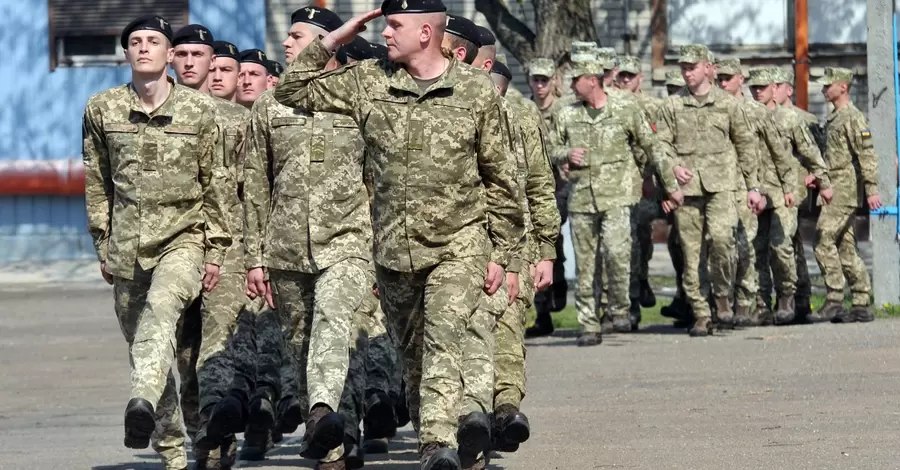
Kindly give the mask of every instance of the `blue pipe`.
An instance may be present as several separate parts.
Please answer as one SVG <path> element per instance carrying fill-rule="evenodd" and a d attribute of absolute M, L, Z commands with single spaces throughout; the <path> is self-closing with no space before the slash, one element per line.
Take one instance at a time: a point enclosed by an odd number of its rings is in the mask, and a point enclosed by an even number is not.
<path fill-rule="evenodd" d="M 898 150 L 900 150 L 900 115 L 900 85 L 900 64 L 898 64 L 898 16 L 896 12 L 893 15 L 893 26 L 892 31 L 893 39 L 892 43 L 893 57 L 893 76 L 895 96 L 895 120 L 896 132 L 895 136 Z M 871 211 L 871 215 L 888 215 L 897 217 L 897 230 L 898 238 L 900 238 L 900 212 L 897 211 L 900 206 L 900 187 L 898 188 L 894 207 L 883 207 L 877 210 Z M 900 185 L 900 174 L 895 175 Z"/>

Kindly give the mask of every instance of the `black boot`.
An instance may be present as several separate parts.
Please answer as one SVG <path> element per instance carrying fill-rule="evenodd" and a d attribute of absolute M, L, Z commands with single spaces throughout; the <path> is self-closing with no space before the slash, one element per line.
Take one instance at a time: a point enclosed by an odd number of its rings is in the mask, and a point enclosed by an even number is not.
<path fill-rule="evenodd" d="M 491 435 L 490 431 L 491 425 L 490 420 L 486 413 L 480 412 L 473 412 L 461 418 L 457 434 L 458 446 L 458 455 L 462 468 L 468 468 L 474 465 L 481 453 L 486 453 L 490 450 L 491 442 Z"/>
<path fill-rule="evenodd" d="M 458 455 L 454 450 L 439 444 L 429 444 L 424 447 L 420 460 L 421 466 L 421 470 L 461 470 L 461 463 Z"/>
<path fill-rule="evenodd" d="M 150 446 L 150 438 L 156 427 L 156 423 L 154 409 L 150 402 L 141 398 L 132 398 L 128 403 L 125 410 L 124 423 L 125 432 L 124 445 L 129 448 L 134 449 L 144 449 Z"/>
<path fill-rule="evenodd" d="M 514 405 L 508 404 L 501 404 L 494 412 L 492 436 L 493 438 L 493 449 L 502 452 L 514 452 L 518 449 L 520 444 L 528 440 L 530 436 L 530 425 L 527 416 L 520 412 Z"/>
<path fill-rule="evenodd" d="M 525 334 L 525 338 L 532 338 L 551 335 L 554 331 L 554 327 L 550 311 L 541 309 L 537 313 L 534 325 L 526 329 Z"/>
<path fill-rule="evenodd" d="M 366 407 L 363 421 L 365 436 L 367 440 L 387 438 L 392 438 L 396 435 L 397 425 L 397 418 L 395 412 L 395 405 L 388 395 L 381 391 L 370 391 L 366 399 Z"/>
<path fill-rule="evenodd" d="M 296 431 L 299 426 L 304 420 L 304 408 L 298 399 L 292 396 L 282 397 L 278 404 L 276 415 L 275 429 L 282 434 L 290 434 Z"/>
<path fill-rule="evenodd" d="M 301 456 L 308 459 L 319 460 L 327 456 L 329 452 L 343 442 L 344 419 L 325 404 L 317 404 L 311 411 L 306 424 L 306 432 L 299 452 Z"/>
<path fill-rule="evenodd" d="M 650 282 L 646 279 L 640 281 L 640 295 L 639 299 L 641 307 L 646 308 L 650 308 L 656 306 L 656 298 L 652 288 L 649 283 Z"/>

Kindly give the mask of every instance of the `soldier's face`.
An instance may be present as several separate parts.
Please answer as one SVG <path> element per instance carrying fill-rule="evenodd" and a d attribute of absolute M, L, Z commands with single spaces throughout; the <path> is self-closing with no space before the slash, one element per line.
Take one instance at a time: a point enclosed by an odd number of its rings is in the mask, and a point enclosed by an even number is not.
<path fill-rule="evenodd" d="M 240 66 L 237 60 L 227 57 L 218 57 L 214 59 L 209 75 L 209 87 L 212 95 L 229 100 L 235 95 L 237 89 Z"/>
<path fill-rule="evenodd" d="M 395 14 L 385 17 L 386 26 L 382 33 L 386 45 L 388 49 L 388 59 L 394 62 L 404 63 L 410 55 L 420 52 L 434 39 L 435 28 L 433 22 L 446 23 L 446 15 L 412 14 Z"/>
<path fill-rule="evenodd" d="M 694 64 L 688 63 L 680 63 L 680 65 L 682 76 L 688 87 L 695 87 L 700 85 L 707 81 L 708 77 L 711 72 L 711 64 L 705 60 Z"/>
<path fill-rule="evenodd" d="M 494 73 L 490 74 L 490 75 L 495 86 L 500 96 L 505 96 L 509 86 L 509 82 L 506 78 L 501 75 Z"/>
<path fill-rule="evenodd" d="M 266 68 L 262 65 L 256 63 L 246 62 L 241 65 L 241 70 L 239 76 L 239 86 L 238 101 L 242 103 L 253 103 L 267 88 L 267 78 L 268 74 Z"/>
<path fill-rule="evenodd" d="M 486 71 L 490 71 L 494 62 L 496 54 L 496 48 L 493 46 L 480 47 L 475 59 L 471 65 Z"/>
<path fill-rule="evenodd" d="M 444 34 L 442 40 L 442 48 L 450 50 L 454 57 L 459 61 L 464 62 L 466 57 L 466 49 L 463 45 L 452 49 L 452 44 L 453 40 L 452 35 L 448 34 Z"/>
<path fill-rule="evenodd" d="M 182 44 L 174 47 L 174 58 L 172 64 L 178 78 L 179 82 L 189 87 L 195 88 L 206 81 L 210 69 L 213 61 L 213 51 L 211 47 L 203 44 Z"/>
<path fill-rule="evenodd" d="M 310 44 L 314 41 L 319 34 L 326 35 L 327 33 L 324 29 L 305 23 L 299 22 L 293 24 L 289 31 L 288 36 L 282 44 L 285 50 L 285 62 L 289 64 Z"/>
<path fill-rule="evenodd" d="M 830 102 L 835 100 L 841 96 L 844 91 L 846 84 L 842 82 L 835 82 L 831 84 L 823 86 L 823 94 L 826 100 Z"/>
<path fill-rule="evenodd" d="M 635 74 L 628 72 L 620 72 L 617 76 L 616 82 L 620 88 L 628 91 L 633 93 L 640 89 L 642 78 L 642 74 Z"/>
<path fill-rule="evenodd" d="M 165 71 L 168 64 L 173 60 L 174 52 L 167 38 L 160 32 L 145 30 L 132 32 L 128 40 L 128 47 L 124 53 L 134 72 L 145 74 L 157 74 Z"/>
<path fill-rule="evenodd" d="M 277 85 L 280 79 L 281 78 L 274 75 L 268 75 L 267 78 L 267 89 L 274 89 Z"/>
<path fill-rule="evenodd" d="M 529 77 L 529 85 L 534 95 L 540 99 L 543 99 L 547 97 L 551 90 L 551 81 L 550 77 L 539 75 L 533 75 Z"/>
<path fill-rule="evenodd" d="M 598 84 L 594 75 L 585 74 L 578 77 L 573 78 L 571 87 L 576 96 L 582 100 L 589 96 L 593 90 Z"/>
<path fill-rule="evenodd" d="M 754 100 L 761 103 L 766 104 L 770 103 L 774 98 L 774 85 L 770 84 L 769 85 L 759 86 L 751 86 L 750 89 L 751 94 Z"/>
<path fill-rule="evenodd" d="M 780 83 L 775 85 L 774 84 L 773 97 L 776 103 L 780 105 L 786 102 L 790 97 L 790 85 L 786 83 Z"/>
<path fill-rule="evenodd" d="M 722 74 L 717 77 L 719 86 L 725 91 L 730 94 L 735 95 L 740 91 L 742 85 L 744 80 L 743 76 L 739 74 L 731 75 Z"/>

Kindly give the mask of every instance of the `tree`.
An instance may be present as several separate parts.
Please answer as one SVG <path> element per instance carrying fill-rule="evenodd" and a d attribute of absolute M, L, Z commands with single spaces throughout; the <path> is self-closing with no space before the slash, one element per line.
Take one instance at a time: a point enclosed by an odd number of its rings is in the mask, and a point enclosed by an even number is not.
<path fill-rule="evenodd" d="M 535 21 L 535 31 L 511 13 L 504 0 L 475 0 L 475 9 L 484 15 L 501 44 L 523 65 L 535 57 L 546 57 L 559 61 L 568 51 L 573 40 L 596 41 L 596 33 L 591 6 L 591 0 L 529 0 L 533 6 Z M 521 3 L 526 0 L 516 0 Z"/>

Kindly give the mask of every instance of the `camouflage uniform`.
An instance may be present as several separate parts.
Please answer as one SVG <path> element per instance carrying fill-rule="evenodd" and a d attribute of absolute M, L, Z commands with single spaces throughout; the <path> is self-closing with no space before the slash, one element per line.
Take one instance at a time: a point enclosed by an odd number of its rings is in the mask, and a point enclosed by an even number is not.
<path fill-rule="evenodd" d="M 867 269 L 857 250 L 853 220 L 862 196 L 877 195 L 877 156 L 874 150 L 870 131 L 863 113 L 851 103 L 830 113 L 826 123 L 827 143 L 824 157 L 829 166 L 829 176 L 835 190 L 831 204 L 823 206 L 816 227 L 816 237 L 815 254 L 826 284 L 826 303 L 839 304 L 843 302 L 845 279 L 849 282 L 854 307 L 868 307 L 871 287 Z M 821 82 L 824 86 L 837 81 L 852 82 L 853 76 L 849 69 L 827 67 Z"/>
<path fill-rule="evenodd" d="M 682 186 L 685 196 L 685 204 L 675 212 L 684 256 L 684 289 L 697 321 L 693 334 L 707 334 L 711 309 L 700 290 L 700 256 L 705 234 L 709 235 L 711 243 L 708 254 L 712 289 L 722 316 L 731 309 L 729 300 L 734 270 L 734 243 L 737 214 L 734 192 L 741 189 L 741 178 L 748 188 L 758 188 L 756 152 L 752 131 L 739 102 L 714 85 L 702 103 L 685 88 L 666 100 L 661 108 L 657 124 L 659 139 L 668 154 L 675 158 L 675 164 L 691 170 L 695 175 L 689 184 Z M 708 50 L 703 45 L 688 45 L 681 48 L 679 62 L 692 63 L 708 60 Z"/>
<path fill-rule="evenodd" d="M 232 240 L 227 219 L 229 195 L 236 193 L 233 179 L 224 171 L 220 129 L 215 120 L 216 111 L 204 95 L 170 81 L 172 91 L 162 106 L 149 115 L 142 108 L 130 83 L 92 96 L 85 109 L 83 133 L 83 157 L 86 170 L 85 196 L 89 228 L 99 259 L 114 278 L 114 297 L 120 326 L 128 344 L 132 368 L 132 397 L 144 399 L 154 407 L 158 429 L 151 437 L 154 449 L 161 454 L 170 468 L 183 468 L 186 464 L 180 408 L 171 371 L 178 318 L 200 292 L 204 262 L 221 266 Z"/>
<path fill-rule="evenodd" d="M 609 314 L 618 327 L 630 329 L 632 324 L 628 321 L 631 241 L 630 207 L 641 198 L 635 191 L 644 169 L 648 167 L 658 170 L 667 191 L 676 191 L 677 187 L 668 160 L 658 147 L 649 118 L 636 100 L 627 93 L 607 94 L 607 102 L 596 118 L 591 118 L 585 104 L 571 105 L 554 116 L 552 159 L 558 163 L 566 161 L 572 148 L 587 148 L 584 166 L 570 169 L 571 197 L 569 203 L 577 273 L 576 307 L 579 319 L 586 335 L 596 335 L 601 332 L 600 313 L 595 307 L 594 281 L 597 274 L 596 263 L 598 248 L 602 250 L 608 274 L 609 298 Z M 602 74 L 604 65 L 599 60 L 576 60 L 575 74 Z M 634 155 L 631 150 L 631 142 L 643 149 L 643 154 Z"/>
<path fill-rule="evenodd" d="M 374 177 L 372 217 L 375 240 L 376 275 L 383 308 L 397 333 L 406 364 L 408 402 L 415 427 L 419 430 L 420 452 L 435 445 L 455 448 L 461 386 L 461 343 L 466 319 L 472 315 L 480 297 L 489 259 L 505 268 L 524 231 L 512 153 L 506 148 L 507 131 L 501 119 L 500 103 L 492 82 L 481 70 L 451 60 L 448 70 L 424 91 L 403 68 L 384 60 L 361 61 L 330 72 L 321 72 L 331 55 L 317 39 L 294 60 L 273 92 L 276 99 L 283 104 L 319 112 L 335 112 L 348 115 L 361 124 Z M 440 90 L 452 89 L 452 93 L 431 93 Z M 491 231 L 485 228 L 490 217 Z"/>
<path fill-rule="evenodd" d="M 268 270 L 275 303 L 283 325 L 288 325 L 287 343 L 297 371 L 299 393 L 307 392 L 310 409 L 322 403 L 337 412 L 348 369 L 356 314 L 372 284 L 367 281 L 371 249 L 371 231 L 368 200 L 363 180 L 363 146 L 356 123 L 348 117 L 326 113 L 310 113 L 301 108 L 293 109 L 280 104 L 267 91 L 255 102 L 252 109 L 245 167 L 247 269 L 263 267 Z"/>

